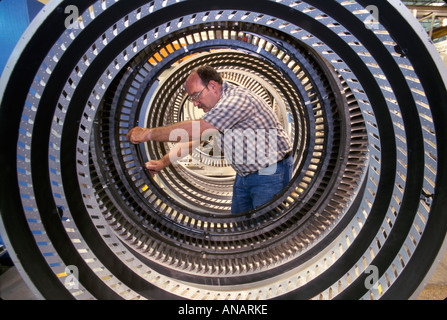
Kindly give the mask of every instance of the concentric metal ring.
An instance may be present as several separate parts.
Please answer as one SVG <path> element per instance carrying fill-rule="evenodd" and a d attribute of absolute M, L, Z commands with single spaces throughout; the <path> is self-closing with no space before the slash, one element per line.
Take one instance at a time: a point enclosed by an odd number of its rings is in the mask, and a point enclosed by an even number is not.
<path fill-rule="evenodd" d="M 81 14 L 79 29 L 65 28 L 64 1 L 54 2 L 39 15 L 18 47 L 17 59 L 10 61 L 2 82 L 1 130 L 8 139 L 2 140 L 1 173 L 12 185 L 2 189 L 2 220 L 6 237 L 25 275 L 44 298 L 152 299 L 181 297 L 191 299 L 346 298 L 407 298 L 413 294 L 429 271 L 443 243 L 447 224 L 442 213 L 446 181 L 443 168 L 445 149 L 439 142 L 444 136 L 445 70 L 441 68 L 428 41 L 413 29 L 410 16 L 399 2 L 377 1 L 380 21 L 372 26 L 365 23 L 369 15 L 364 1 L 217 1 L 208 9 L 197 1 L 100 1 L 76 1 Z M 150 143 L 135 148 L 126 141 L 125 134 L 134 125 L 157 126 L 177 122 L 191 115 L 182 90 L 183 81 L 194 67 L 204 64 L 215 65 L 229 81 L 254 89 L 278 111 L 294 143 L 295 175 L 287 189 L 266 205 L 253 212 L 232 216 L 228 212 L 233 174 L 215 168 L 227 166 L 221 158 L 204 160 L 211 174 L 199 174 L 187 165 L 167 169 L 156 182 L 142 167 L 147 158 L 159 158 L 169 150 L 170 144 Z M 67 285 L 67 268 L 74 267 L 80 272 L 75 286 Z M 367 284 L 370 267 L 379 272 L 373 286 Z M 421 54 L 426 57 L 424 67 L 418 60 Z M 14 85 L 20 77 L 23 86 Z"/>

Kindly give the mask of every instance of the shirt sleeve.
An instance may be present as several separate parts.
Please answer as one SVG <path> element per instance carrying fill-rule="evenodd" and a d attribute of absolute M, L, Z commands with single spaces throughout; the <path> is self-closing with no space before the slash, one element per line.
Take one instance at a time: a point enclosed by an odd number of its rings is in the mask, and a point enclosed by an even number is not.
<path fill-rule="evenodd" d="M 254 110 L 254 106 L 247 95 L 240 94 L 238 95 L 231 95 L 231 96 L 222 98 L 211 110 L 201 118 L 206 121 L 212 125 L 221 132 L 223 132 L 227 129 L 231 129 L 235 127 L 239 122 L 243 122 L 250 114 Z"/>

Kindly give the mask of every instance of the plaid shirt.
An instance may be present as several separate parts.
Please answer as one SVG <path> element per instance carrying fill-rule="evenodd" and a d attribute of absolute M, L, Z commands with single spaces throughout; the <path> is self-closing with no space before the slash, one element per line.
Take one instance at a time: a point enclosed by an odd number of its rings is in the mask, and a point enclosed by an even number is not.
<path fill-rule="evenodd" d="M 252 93 L 247 89 L 224 82 L 222 89 L 222 96 L 216 105 L 207 113 L 201 118 L 216 128 L 220 133 L 218 138 L 221 148 L 224 152 L 226 159 L 237 173 L 242 176 L 245 176 L 280 161 L 293 149 L 288 136 L 282 127 L 277 117 L 270 107 L 261 99 Z"/>

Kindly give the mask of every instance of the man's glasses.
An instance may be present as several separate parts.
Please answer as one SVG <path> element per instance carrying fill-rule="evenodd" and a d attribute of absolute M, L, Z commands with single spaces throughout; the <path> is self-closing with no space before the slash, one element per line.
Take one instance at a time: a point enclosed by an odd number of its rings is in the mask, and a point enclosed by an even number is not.
<path fill-rule="evenodd" d="M 194 102 L 199 100 L 200 98 L 200 96 L 202 93 L 207 87 L 206 85 L 200 92 L 194 95 L 188 97 L 188 99 L 190 102 Z"/>

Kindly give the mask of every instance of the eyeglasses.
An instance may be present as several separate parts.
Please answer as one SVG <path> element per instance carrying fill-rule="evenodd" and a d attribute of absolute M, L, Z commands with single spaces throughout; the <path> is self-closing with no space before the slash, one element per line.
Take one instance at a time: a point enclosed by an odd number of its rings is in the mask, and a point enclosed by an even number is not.
<path fill-rule="evenodd" d="M 207 87 L 206 85 L 200 92 L 192 96 L 189 96 L 188 99 L 190 102 L 198 101 L 200 98 L 200 96 L 202 93 Z"/>

